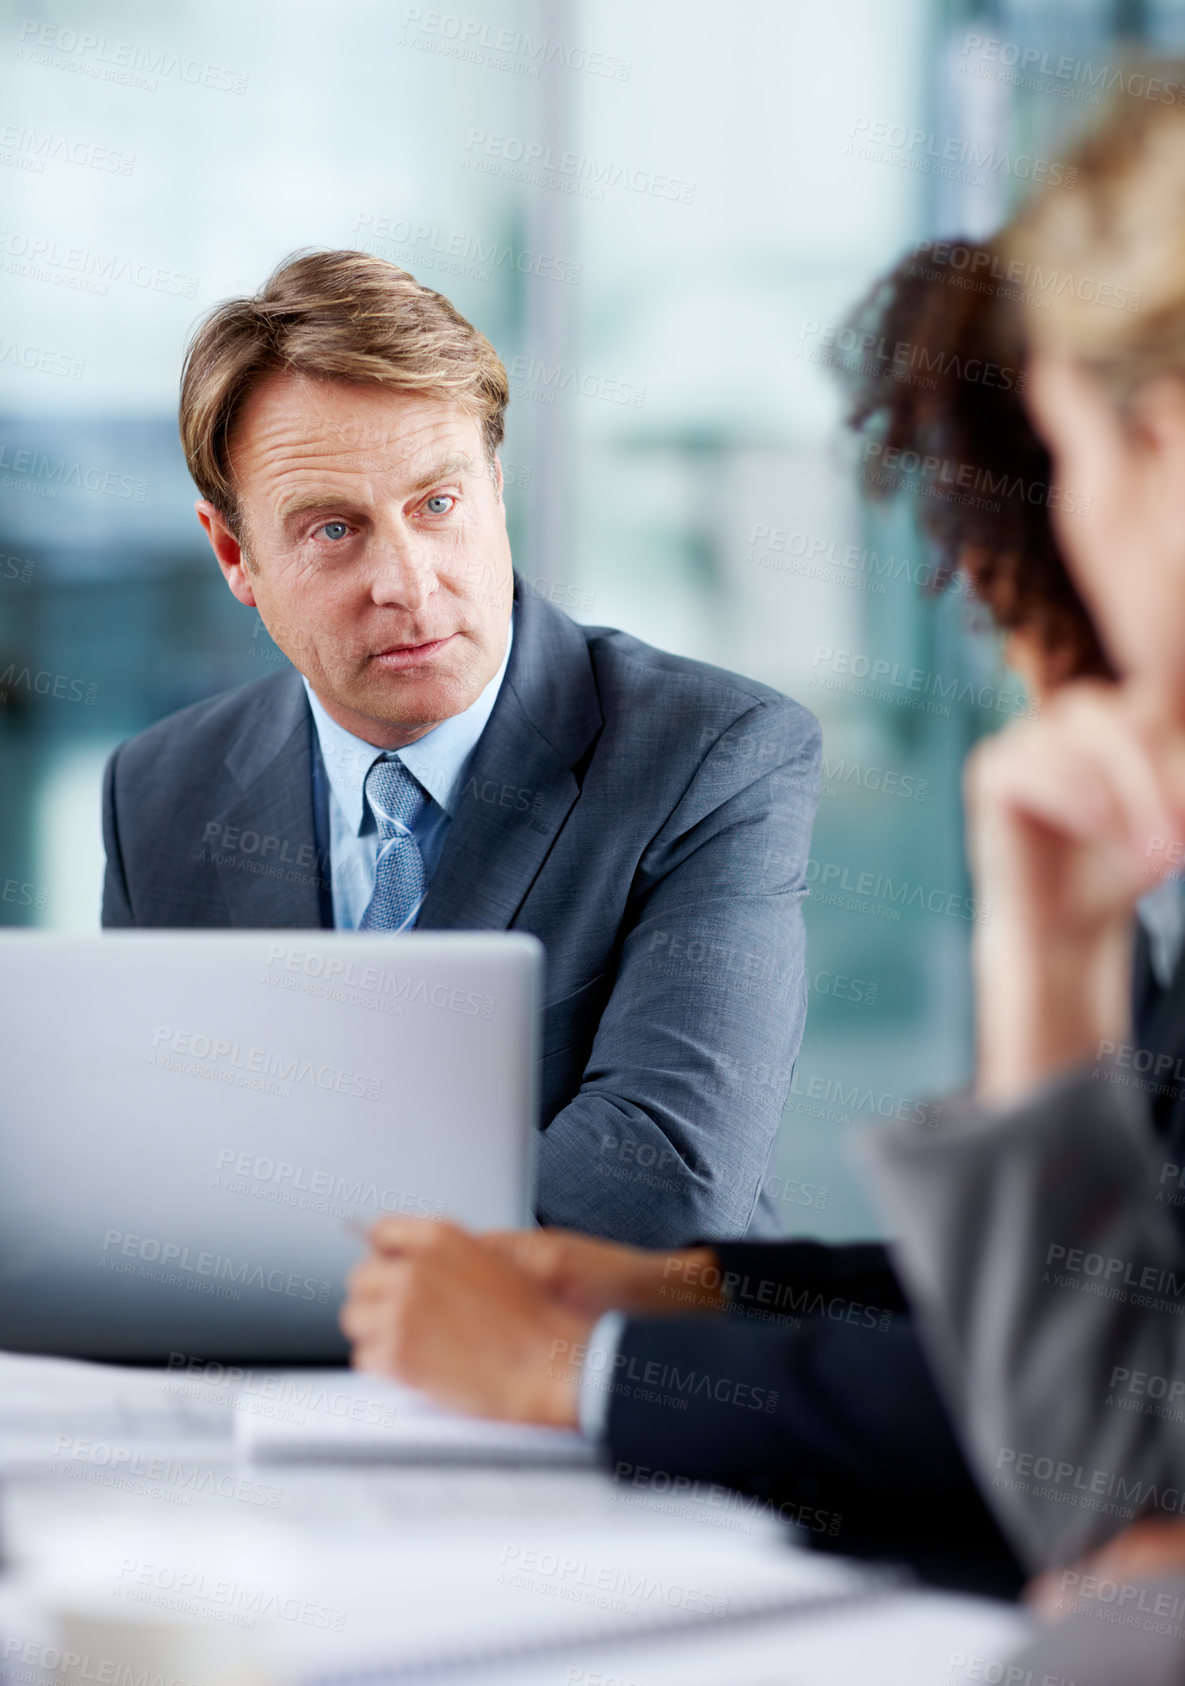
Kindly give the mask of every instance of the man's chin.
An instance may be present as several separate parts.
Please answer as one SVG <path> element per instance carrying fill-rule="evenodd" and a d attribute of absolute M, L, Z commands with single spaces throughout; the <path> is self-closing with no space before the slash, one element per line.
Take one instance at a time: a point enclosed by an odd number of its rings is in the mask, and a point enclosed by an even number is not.
<path fill-rule="evenodd" d="M 476 694 L 459 677 L 415 670 L 402 673 L 377 676 L 344 701 L 353 712 L 393 732 L 413 732 L 420 735 L 445 720 L 463 712 L 476 700 Z"/>

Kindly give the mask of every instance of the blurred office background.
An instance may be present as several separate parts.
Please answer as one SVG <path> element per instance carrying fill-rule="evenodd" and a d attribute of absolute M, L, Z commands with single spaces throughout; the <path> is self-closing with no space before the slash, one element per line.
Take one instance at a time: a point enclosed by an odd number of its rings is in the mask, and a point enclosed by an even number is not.
<path fill-rule="evenodd" d="M 808 1030 L 777 1154 L 787 1229 L 842 1236 L 876 1227 L 845 1165 L 845 1143 L 861 1118 L 908 1111 L 915 1099 L 963 1080 L 969 1063 L 968 921 L 966 898 L 958 768 L 975 737 L 1008 719 L 1018 688 L 956 594 L 935 603 L 918 588 L 927 561 L 907 510 L 868 509 L 858 496 L 826 345 L 870 279 L 915 240 L 991 229 L 1026 187 L 1020 157 L 1049 158 L 1098 103 L 1099 74 L 1121 63 L 1121 41 L 1173 50 L 1185 41 L 1183 0 L 894 1 L 716 0 L 450 0 L 444 9 L 380 1 L 176 0 L 165 10 L 114 0 L 7 0 L 0 15 L 5 211 L 0 243 L 0 923 L 86 931 L 98 925 L 100 769 L 115 743 L 184 704 L 272 671 L 281 657 L 257 619 L 227 594 L 197 526 L 174 423 L 179 364 L 191 324 L 216 299 L 255 288 L 280 257 L 300 245 L 366 246 L 446 292 L 504 353 L 514 386 L 505 454 L 515 559 L 531 583 L 585 621 L 619 625 L 659 645 L 756 676 L 809 704 L 823 720 L 827 759 L 812 873 L 841 900 L 807 905 L 812 993 Z M 886 702 L 860 688 L 874 661 L 923 672 L 932 710 L 890 678 Z M 1010 162 L 937 174 L 928 159 L 965 143 L 998 148 Z M 951 679 L 975 676 L 981 703 L 951 697 Z M 878 881 L 873 897 L 847 895 L 862 873 Z"/>

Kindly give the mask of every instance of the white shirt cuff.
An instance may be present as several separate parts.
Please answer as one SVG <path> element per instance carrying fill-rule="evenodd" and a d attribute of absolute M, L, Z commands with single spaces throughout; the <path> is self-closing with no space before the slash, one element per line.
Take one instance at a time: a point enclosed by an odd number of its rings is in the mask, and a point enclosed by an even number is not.
<path fill-rule="evenodd" d="M 588 1342 L 580 1381 L 578 1406 L 580 1430 L 588 1439 L 599 1440 L 605 1435 L 615 1363 L 626 1319 L 621 1311 L 610 1311 L 602 1316 L 593 1328 Z"/>

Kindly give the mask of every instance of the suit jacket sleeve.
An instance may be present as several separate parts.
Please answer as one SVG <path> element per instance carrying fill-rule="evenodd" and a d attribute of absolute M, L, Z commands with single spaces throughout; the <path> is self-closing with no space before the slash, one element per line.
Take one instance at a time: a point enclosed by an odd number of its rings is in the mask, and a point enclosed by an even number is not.
<path fill-rule="evenodd" d="M 116 790 L 116 772 L 119 754 L 118 748 L 108 760 L 104 775 L 102 805 L 102 821 L 106 860 L 102 902 L 101 924 L 105 928 L 131 927 L 137 923 L 132 912 L 125 876 L 119 836 Z"/>
<path fill-rule="evenodd" d="M 847 1306 L 872 1306 L 878 1321 L 887 1314 L 906 1314 L 909 1306 L 887 1247 L 880 1242 L 832 1244 L 796 1239 L 782 1242 L 700 1242 L 713 1248 L 721 1275 L 720 1287 L 729 1302 L 731 1315 L 759 1321 L 772 1309 L 838 1318 L 847 1315 Z"/>
<path fill-rule="evenodd" d="M 773 1314 L 759 1323 L 740 1316 L 628 1319 L 604 1385 L 608 1398 L 603 1450 L 614 1475 L 626 1485 L 705 1495 L 713 1487 L 733 1489 L 782 1521 L 795 1522 L 846 1551 L 887 1550 L 898 1555 L 924 1554 L 940 1540 L 942 1552 L 1006 1555 L 991 1518 L 976 1492 L 908 1319 L 877 1316 L 858 1305 L 851 1316 Z M 737 1499 L 738 1515 L 750 1507 Z"/>
<path fill-rule="evenodd" d="M 820 776 L 820 734 L 814 718 L 797 704 L 762 701 L 713 739 L 666 823 L 644 851 L 636 872 L 614 981 L 577 1094 L 549 1123 L 539 1143 L 538 1206 L 541 1221 L 655 1246 L 683 1244 L 706 1229 L 741 1237 L 751 1221 L 786 1098 L 805 1020 L 807 989 L 802 903 Z"/>
<path fill-rule="evenodd" d="M 1110 1536 L 1141 1511 L 1182 1508 L 1185 1471 L 1185 1249 L 1158 1191 L 1162 1168 L 1141 1098 L 1118 1081 L 1123 1074 L 1103 1066 L 1059 1078 L 1010 1110 L 993 1113 L 962 1103 L 931 1130 L 891 1131 L 864 1144 L 873 1188 L 900 1237 L 896 1254 L 935 1370 L 982 1486 L 1018 1550 L 1034 1569 L 1064 1563 Z"/>

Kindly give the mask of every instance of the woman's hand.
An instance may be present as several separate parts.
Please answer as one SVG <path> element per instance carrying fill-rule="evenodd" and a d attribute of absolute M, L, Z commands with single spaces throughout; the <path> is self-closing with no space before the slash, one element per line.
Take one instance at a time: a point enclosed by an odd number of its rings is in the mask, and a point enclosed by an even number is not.
<path fill-rule="evenodd" d="M 992 1103 L 1006 1103 L 1066 1066 L 1098 1059 L 1100 1042 L 1122 1040 L 1130 1022 L 1130 924 L 1135 901 L 1162 877 L 1185 864 L 1185 737 L 1175 718 L 1148 705 L 1132 688 L 1085 682 L 1066 687 L 1047 704 L 1040 720 L 1014 725 L 977 748 L 967 771 L 967 801 L 972 866 L 980 912 L 975 945 L 980 1093 Z"/>
<path fill-rule="evenodd" d="M 1033 1581 L 1026 1590 L 1026 1600 L 1046 1619 L 1055 1620 L 1065 1613 L 1065 1605 L 1080 1597 L 1083 1579 L 1124 1583 L 1149 1580 L 1185 1572 L 1185 1522 L 1160 1517 L 1145 1519 L 1132 1524 L 1094 1553 L 1067 1569 L 1050 1571 Z"/>

